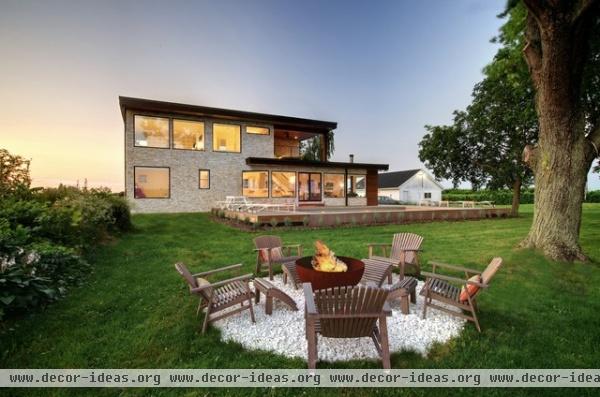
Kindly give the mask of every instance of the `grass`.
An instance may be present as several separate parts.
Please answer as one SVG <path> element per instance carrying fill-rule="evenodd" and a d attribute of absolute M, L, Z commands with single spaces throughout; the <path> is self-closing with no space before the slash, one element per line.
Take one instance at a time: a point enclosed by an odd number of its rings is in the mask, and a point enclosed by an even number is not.
<path fill-rule="evenodd" d="M 183 261 L 196 272 L 241 261 L 247 273 L 253 270 L 252 238 L 257 234 L 237 230 L 211 221 L 207 214 L 178 214 L 174 215 L 138 215 L 134 217 L 136 231 L 109 245 L 101 247 L 93 256 L 94 270 L 85 286 L 71 292 L 67 298 L 39 312 L 5 323 L 0 333 L 0 367 L 13 368 L 306 368 L 303 360 L 286 358 L 265 352 L 247 351 L 236 344 L 220 342 L 218 331 L 211 327 L 204 337 L 197 333 L 200 320 L 195 317 L 195 301 L 172 266 L 175 261 Z M 566 264 L 550 262 L 535 252 L 514 248 L 528 231 L 532 216 L 531 206 L 525 206 L 522 218 L 312 230 L 293 229 L 277 231 L 287 243 L 302 243 L 310 253 L 314 239 L 320 238 L 329 243 L 336 252 L 364 258 L 367 242 L 388 242 L 395 231 L 411 231 L 425 236 L 423 262 L 436 259 L 482 269 L 493 256 L 501 256 L 506 260 L 491 286 L 480 298 L 482 335 L 469 324 L 459 337 L 447 344 L 434 347 L 426 359 L 409 351 L 392 355 L 392 368 L 596 368 L 600 359 L 600 268 L 600 205 L 586 204 L 580 240 L 593 263 Z M 225 395 L 298 395 L 302 394 L 329 395 L 332 389 L 212 389 L 208 394 Z M 178 389 L 89 389 L 85 395 L 196 395 L 200 390 Z M 344 395 L 448 395 L 449 389 L 381 389 L 374 391 L 338 389 L 336 393 Z M 12 396 L 27 395 L 81 395 L 81 390 L 57 389 L 0 391 Z M 349 363 L 319 364 L 319 368 L 380 368 L 377 362 L 354 361 Z M 490 395 L 537 395 L 541 389 L 490 389 L 485 392 Z M 594 389 L 557 389 L 543 391 L 550 395 L 592 395 Z M 452 389 L 464 396 L 481 394 L 477 389 Z"/>

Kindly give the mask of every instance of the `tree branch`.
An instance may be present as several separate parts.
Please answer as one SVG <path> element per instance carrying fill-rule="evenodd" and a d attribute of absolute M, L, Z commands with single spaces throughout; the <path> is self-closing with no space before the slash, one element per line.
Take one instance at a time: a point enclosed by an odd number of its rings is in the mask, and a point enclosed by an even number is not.
<path fill-rule="evenodd" d="M 600 120 L 597 121 L 596 126 L 592 131 L 586 138 L 593 148 L 592 158 L 600 158 Z"/>
<path fill-rule="evenodd" d="M 535 172 L 535 168 L 537 164 L 537 153 L 538 151 L 537 147 L 530 145 L 526 145 L 523 151 L 522 157 L 523 163 L 525 163 L 529 168 Z"/>
<path fill-rule="evenodd" d="M 574 25 L 582 18 L 586 17 L 586 13 L 587 14 L 593 11 L 594 7 L 599 4 L 598 0 L 582 0 L 578 3 L 579 7 L 574 10 L 572 21 Z"/>
<path fill-rule="evenodd" d="M 530 11 L 527 16 L 526 31 L 525 29 L 526 44 L 523 50 L 524 56 L 526 60 L 534 86 L 537 88 L 539 84 L 539 76 L 542 65 L 542 53 L 539 21 Z"/>
<path fill-rule="evenodd" d="M 544 9 L 550 8 L 549 7 L 544 0 L 523 0 L 524 4 L 525 4 L 529 11 L 535 18 L 539 20 L 542 16 L 544 13 Z"/>

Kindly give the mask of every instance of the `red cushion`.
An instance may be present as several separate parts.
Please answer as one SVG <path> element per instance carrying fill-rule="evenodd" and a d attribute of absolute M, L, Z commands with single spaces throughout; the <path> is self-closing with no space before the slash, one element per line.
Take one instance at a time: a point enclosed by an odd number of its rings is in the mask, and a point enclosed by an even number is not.
<path fill-rule="evenodd" d="M 466 289 L 463 285 L 459 299 L 462 303 L 468 300 L 468 298 L 473 296 L 476 294 L 480 287 L 476 285 L 471 284 L 467 284 Z M 480 275 L 476 275 L 469 278 L 469 281 L 481 283 L 481 277 Z"/>

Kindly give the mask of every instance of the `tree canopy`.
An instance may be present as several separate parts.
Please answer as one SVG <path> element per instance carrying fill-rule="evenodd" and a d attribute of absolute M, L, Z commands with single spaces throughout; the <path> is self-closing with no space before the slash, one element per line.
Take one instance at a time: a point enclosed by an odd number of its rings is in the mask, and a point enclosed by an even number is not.
<path fill-rule="evenodd" d="M 502 27 L 498 36 L 491 40 L 502 45 L 491 63 L 484 68 L 484 79 L 475 85 L 472 95 L 472 103 L 463 111 L 455 110 L 453 124 L 441 126 L 425 126 L 428 132 L 420 143 L 419 157 L 438 177 L 452 180 L 455 185 L 463 181 L 470 182 L 474 188 L 485 185 L 490 188 L 517 188 L 517 193 L 522 184 L 530 184 L 532 173 L 521 159 L 524 146 L 537 140 L 538 126 L 534 103 L 534 92 L 526 64 L 522 56 L 526 10 L 522 4 L 518 4 L 501 16 L 508 16 L 508 20 Z"/>

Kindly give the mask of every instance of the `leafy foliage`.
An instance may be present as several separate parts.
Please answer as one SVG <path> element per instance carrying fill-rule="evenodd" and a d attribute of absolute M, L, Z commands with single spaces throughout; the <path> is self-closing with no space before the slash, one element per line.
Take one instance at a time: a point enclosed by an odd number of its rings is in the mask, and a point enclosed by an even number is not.
<path fill-rule="evenodd" d="M 80 189 L 62 186 L 44 189 L 30 189 L 25 182 L 29 180 L 28 171 L 26 175 L 21 175 L 17 178 L 11 176 L 10 181 L 21 180 L 9 192 L 0 196 L 0 318 L 4 315 L 44 305 L 64 295 L 70 285 L 78 284 L 90 270 L 89 266 L 82 256 L 90 248 L 103 241 L 112 234 L 123 232 L 132 229 L 129 207 L 124 197 L 114 195 L 107 189 Z"/>
<path fill-rule="evenodd" d="M 455 185 L 463 181 L 471 182 L 474 187 L 487 186 L 491 188 L 512 188 L 515 182 L 527 184 L 531 181 L 531 172 L 521 160 L 522 151 L 525 145 L 536 141 L 538 130 L 537 118 L 534 105 L 534 93 L 526 64 L 522 56 L 524 44 L 523 33 L 526 17 L 525 7 L 521 3 L 508 12 L 509 18 L 494 41 L 502 44 L 493 61 L 484 70 L 485 78 L 473 87 L 472 102 L 465 111 L 455 111 L 453 124 L 442 126 L 425 126 L 428 131 L 420 143 L 419 157 L 438 177 L 452 180 Z"/>
<path fill-rule="evenodd" d="M 29 173 L 29 161 L 20 156 L 11 154 L 5 149 L 0 149 L 0 196 L 4 196 L 8 194 L 13 194 L 29 190 L 31 179 Z"/>

